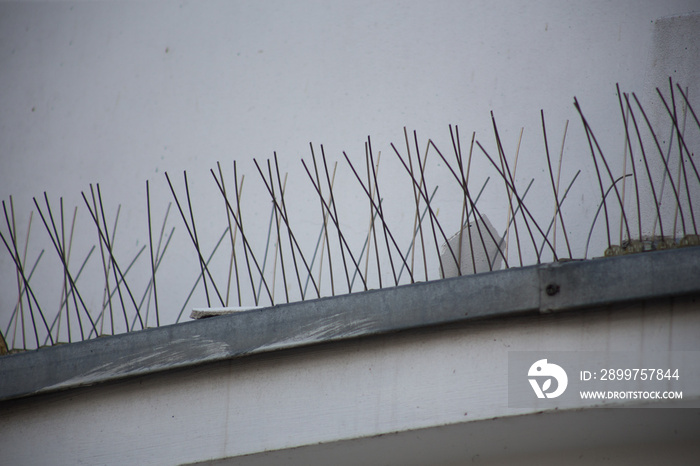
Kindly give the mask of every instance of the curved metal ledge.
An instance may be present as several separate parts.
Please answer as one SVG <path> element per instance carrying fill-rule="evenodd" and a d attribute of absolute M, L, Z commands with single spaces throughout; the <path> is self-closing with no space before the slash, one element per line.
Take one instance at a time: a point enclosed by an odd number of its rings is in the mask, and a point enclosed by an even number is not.
<path fill-rule="evenodd" d="M 0 401 L 81 386 L 277 350 L 437 325 L 542 312 L 556 312 L 650 299 L 700 293 L 700 246 L 586 261 L 564 262 L 519 268 L 281 305 L 86 341 L 0 357 Z"/>

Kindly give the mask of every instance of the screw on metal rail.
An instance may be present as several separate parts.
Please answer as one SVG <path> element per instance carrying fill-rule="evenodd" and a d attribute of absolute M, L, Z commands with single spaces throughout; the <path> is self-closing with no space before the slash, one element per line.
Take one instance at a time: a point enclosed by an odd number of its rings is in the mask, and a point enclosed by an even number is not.
<path fill-rule="evenodd" d="M 548 296 L 552 296 L 557 295 L 560 290 L 560 286 L 555 283 L 551 283 L 546 286 L 545 291 Z"/>

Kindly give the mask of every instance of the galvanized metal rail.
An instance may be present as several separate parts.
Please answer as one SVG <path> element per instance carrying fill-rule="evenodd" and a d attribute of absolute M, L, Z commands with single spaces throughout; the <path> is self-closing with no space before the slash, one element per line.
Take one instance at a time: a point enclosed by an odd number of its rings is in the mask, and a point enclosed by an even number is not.
<path fill-rule="evenodd" d="M 118 379 L 296 347 L 454 323 L 465 323 L 479 319 L 505 319 L 519 315 L 601 308 L 608 305 L 685 295 L 700 295 L 700 246 L 591 260 L 552 263 L 434 281 L 281 305 L 69 344 L 0 357 L 0 401 L 94 384 Z"/>

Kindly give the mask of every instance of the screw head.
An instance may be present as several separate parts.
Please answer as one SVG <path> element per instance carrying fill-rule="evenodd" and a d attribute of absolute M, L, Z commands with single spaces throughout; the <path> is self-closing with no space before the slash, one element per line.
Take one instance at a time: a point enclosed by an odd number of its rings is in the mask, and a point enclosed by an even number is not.
<path fill-rule="evenodd" d="M 551 283 L 546 286 L 545 291 L 548 296 L 553 296 L 557 294 L 560 290 L 560 286 L 555 283 Z"/>

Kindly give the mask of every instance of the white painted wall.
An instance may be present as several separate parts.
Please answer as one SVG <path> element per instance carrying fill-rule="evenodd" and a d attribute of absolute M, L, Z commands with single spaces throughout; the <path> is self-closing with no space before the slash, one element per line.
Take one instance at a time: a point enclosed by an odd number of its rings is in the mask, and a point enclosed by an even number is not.
<path fill-rule="evenodd" d="M 309 257 L 316 240 L 321 213 L 298 159 L 309 157 L 308 142 L 323 143 L 330 160 L 339 161 L 338 183 L 344 228 L 359 251 L 367 228 L 367 202 L 341 157 L 343 149 L 358 164 L 363 160 L 363 140 L 371 134 L 375 152 L 381 151 L 383 191 L 390 222 L 402 245 L 410 242 L 413 213 L 405 174 L 394 158 L 389 143 L 402 147 L 404 125 L 418 131 L 422 146 L 430 136 L 449 153 L 448 124 L 459 124 L 464 148 L 472 132 L 495 152 L 489 113 L 493 109 L 511 162 L 521 126 L 525 128 L 517 180 L 523 188 L 536 177 L 531 199 L 540 199 L 546 217 L 552 209 L 541 140 L 539 109 L 546 111 L 551 147 L 559 148 L 565 120 L 571 119 L 561 180 L 570 180 L 579 168 L 584 172 L 569 196 L 573 213 L 566 226 L 580 238 L 575 254 L 580 256 L 598 197 L 588 150 L 571 98 L 577 96 L 604 146 L 620 166 L 624 139 L 614 88 L 616 81 L 648 102 L 669 75 L 696 93 L 698 78 L 697 42 L 689 39 L 699 28 L 672 26 L 658 32 L 657 18 L 700 10 L 697 0 L 670 1 L 568 2 L 553 1 L 526 2 L 297 2 L 2 2 L 0 10 L 0 198 L 13 197 L 20 237 L 25 235 L 33 198 L 48 192 L 55 210 L 61 197 L 65 198 L 67 223 L 74 206 L 80 206 L 71 265 L 77 268 L 97 238 L 79 194 L 99 182 L 110 219 L 122 203 L 116 246 L 123 268 L 147 240 L 144 180 L 151 180 L 156 233 L 171 197 L 162 173 L 168 171 L 182 194 L 182 170 L 188 170 L 201 244 L 210 252 L 226 225 L 223 205 L 207 171 L 221 161 L 230 184 L 233 158 L 246 175 L 243 210 L 258 253 L 262 256 L 270 206 L 251 160 L 279 155 L 282 172 L 289 172 L 288 188 L 290 215 Z M 176 210 L 171 212 L 167 229 L 176 226 L 175 236 L 159 273 L 160 303 L 165 323 L 174 321 L 198 272 L 196 257 Z M 47 250 L 33 280 L 47 314 L 54 315 L 61 297 L 61 269 L 35 213 L 27 262 L 33 264 L 42 248 Z M 503 188 L 480 153 L 473 162 L 472 185 L 478 188 L 490 174 L 492 180 L 479 205 L 499 230 L 506 226 Z M 448 236 L 458 229 L 461 198 L 434 153 L 428 183 L 443 186 L 436 199 Z M 4 251 L 0 255 L 0 327 L 4 331 L 16 301 L 15 268 Z M 102 302 L 101 266 L 95 255 L 80 282 L 89 308 L 98 310 Z M 139 299 L 151 272 L 146 251 L 129 274 Z M 229 251 L 225 250 L 212 264 L 218 276 L 227 276 Z M 606 245 L 599 227 L 589 255 L 600 255 Z M 201 288 L 187 308 L 207 305 Z M 245 290 L 244 304 L 251 304 L 251 293 Z M 435 257 L 430 270 L 437 277 Z M 324 293 L 330 292 L 326 275 Z"/>
<path fill-rule="evenodd" d="M 697 459 L 697 409 L 700 392 L 696 374 L 681 372 L 682 402 L 663 405 L 680 409 L 635 408 L 628 418 L 627 409 L 595 408 L 600 402 L 578 400 L 571 403 L 551 398 L 529 408 L 509 408 L 509 352 L 527 351 L 624 352 L 698 352 L 700 319 L 695 298 L 674 298 L 613 309 L 496 320 L 460 326 L 442 327 L 295 349 L 175 371 L 0 404 L 0 456 L 5 464 L 170 464 L 178 464 L 308 446 L 312 448 L 247 459 L 253 464 L 311 464 L 461 464 L 477 460 L 492 464 L 566 464 L 580 460 L 582 464 L 604 464 L 612 458 L 618 464 L 658 464 L 663 453 L 679 464 L 694 464 Z M 303 462 L 309 449 L 316 461 Z M 395 432 L 384 441 L 373 437 Z M 643 406 L 625 401 L 616 406 Z M 573 387 L 575 374 L 569 374 Z"/>

